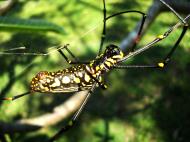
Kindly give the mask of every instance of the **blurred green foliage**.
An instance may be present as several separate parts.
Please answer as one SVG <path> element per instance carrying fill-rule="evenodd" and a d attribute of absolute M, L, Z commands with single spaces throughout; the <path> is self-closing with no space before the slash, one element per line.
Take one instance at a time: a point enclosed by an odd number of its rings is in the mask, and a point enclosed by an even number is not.
<path fill-rule="evenodd" d="M 189 82 L 190 84 L 190 54 L 189 41 L 190 35 L 189 30 L 172 59 L 172 62 L 163 70 L 157 70 L 149 69 L 137 70 L 133 69 L 127 70 L 117 70 L 110 73 L 107 79 L 108 88 L 105 92 L 98 88 L 92 96 L 85 110 L 80 117 L 76 127 L 63 135 L 58 141 L 61 142 L 148 142 L 184 142 L 189 141 L 190 125 L 189 117 L 190 113 L 189 109 L 190 93 Z M 101 0 L 96 1 L 90 0 L 40 0 L 42 1 L 34 0 L 29 1 L 23 0 L 19 0 L 17 4 L 5 15 L 25 19 L 33 18 L 46 20 L 61 26 L 65 29 L 67 35 L 58 34 L 51 32 L 42 33 L 25 31 L 20 32 L 0 31 L 0 52 L 17 47 L 24 46 L 27 48 L 26 52 L 34 52 L 38 53 L 45 52 L 52 46 L 70 43 L 70 49 L 81 59 L 85 60 L 94 59 L 99 48 L 102 26 L 102 4 Z M 38 72 L 44 70 L 55 71 L 69 66 L 57 52 L 49 56 L 41 57 L 42 56 L 8 55 L 0 55 L 0 85 L 1 97 L 10 96 L 24 92 L 28 89 L 28 85 L 32 77 Z M 31 118 L 52 111 L 53 107 L 68 99 L 64 94 L 56 95 L 37 94 L 25 97 L 14 102 L 0 102 L 0 121 L 13 122 L 22 118 Z M 136 23 L 140 20 L 140 16 L 135 14 L 128 14 L 130 15 L 116 17 L 109 21 L 107 25 L 107 37 L 105 45 L 112 43 L 119 44 L 126 35 L 135 27 Z M 161 60 L 167 53 L 174 43 L 182 29 L 179 29 L 169 37 L 148 51 L 131 59 L 127 64 L 150 64 Z M 171 26 L 179 21 L 171 12 L 160 14 L 150 27 L 138 46 L 141 47 L 165 31 Z M 153 4 L 151 0 L 144 1 L 132 0 L 107 0 L 107 10 L 109 14 L 125 10 L 139 10 L 145 12 Z M 61 128 L 65 122 L 61 123 L 32 133 L 13 134 L 8 137 L 9 141 L 25 141 L 29 142 L 46 140 Z"/>
<path fill-rule="evenodd" d="M 21 30 L 25 31 L 30 30 L 35 32 L 38 31 L 53 31 L 55 32 L 64 34 L 65 33 L 63 28 L 57 25 L 43 20 L 29 19 L 20 19 L 11 17 L 1 16 L 0 17 L 0 29 L 3 30 L 7 30 L 5 31 L 11 30 L 9 31 L 16 30 Z"/>

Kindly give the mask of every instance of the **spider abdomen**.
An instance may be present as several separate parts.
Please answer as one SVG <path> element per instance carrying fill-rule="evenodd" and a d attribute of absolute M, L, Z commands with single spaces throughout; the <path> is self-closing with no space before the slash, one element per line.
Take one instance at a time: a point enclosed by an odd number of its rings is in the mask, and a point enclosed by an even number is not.
<path fill-rule="evenodd" d="M 51 92 L 55 93 L 68 92 L 75 92 L 85 90 L 87 90 L 91 88 L 95 81 L 93 79 L 86 71 L 85 69 L 85 65 L 77 65 L 79 66 L 75 66 L 65 69 L 56 72 L 52 72 L 42 71 L 40 72 L 32 79 L 31 84 L 31 91 L 36 92 Z"/>

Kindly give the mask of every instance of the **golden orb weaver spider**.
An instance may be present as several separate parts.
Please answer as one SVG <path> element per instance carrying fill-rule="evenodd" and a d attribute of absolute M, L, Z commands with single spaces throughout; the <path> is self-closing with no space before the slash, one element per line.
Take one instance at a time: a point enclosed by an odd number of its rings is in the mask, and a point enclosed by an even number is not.
<path fill-rule="evenodd" d="M 55 93 L 76 92 L 84 90 L 89 90 L 83 102 L 80 107 L 71 120 L 68 124 L 64 127 L 54 136 L 50 140 L 51 142 L 55 140 L 64 132 L 73 126 L 88 100 L 90 96 L 96 87 L 99 86 L 103 89 L 106 89 L 107 87 L 102 79 L 103 75 L 110 71 L 114 69 L 142 68 L 163 68 L 170 60 L 170 59 L 186 32 L 188 27 L 187 20 L 189 20 L 190 14 L 184 19 L 166 3 L 162 0 L 158 0 L 169 8 L 180 20 L 180 22 L 176 24 L 168 30 L 163 34 L 158 36 L 154 40 L 143 47 L 135 50 L 136 45 L 141 34 L 142 29 L 147 15 L 142 12 L 138 11 L 125 11 L 121 12 L 108 16 L 107 17 L 106 11 L 106 7 L 105 0 L 103 0 L 103 6 L 104 4 L 103 13 L 104 17 L 103 21 L 103 28 L 99 51 L 97 56 L 94 60 L 87 62 L 78 61 L 71 51 L 68 49 L 68 45 L 66 45 L 57 49 L 59 52 L 68 63 L 72 65 L 75 64 L 72 67 L 55 72 L 42 71 L 37 74 L 32 80 L 30 86 L 29 92 L 24 93 L 20 95 L 14 96 L 10 98 L 5 98 L 2 100 L 14 100 L 23 96 L 34 93 L 34 92 L 49 93 Z M 106 22 L 113 17 L 117 16 L 121 14 L 125 14 L 127 13 L 136 13 L 142 15 L 142 20 L 136 40 L 134 45 L 128 53 L 124 53 L 119 47 L 113 44 L 108 45 L 103 53 L 102 52 L 104 41 L 106 37 Z M 179 27 L 179 26 L 183 26 L 183 30 L 181 34 L 176 42 L 170 51 L 162 61 L 155 64 L 149 65 L 122 65 L 121 63 L 134 56 L 141 53 L 146 50 L 150 48 L 157 43 L 169 36 L 172 31 Z M 65 54 L 63 53 L 62 48 L 66 49 L 75 60 L 73 61 L 69 60 Z"/>

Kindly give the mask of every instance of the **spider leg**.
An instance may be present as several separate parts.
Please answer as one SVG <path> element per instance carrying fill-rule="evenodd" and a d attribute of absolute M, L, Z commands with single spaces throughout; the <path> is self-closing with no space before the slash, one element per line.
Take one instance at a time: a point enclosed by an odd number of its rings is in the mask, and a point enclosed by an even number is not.
<path fill-rule="evenodd" d="M 101 40 L 98 54 L 99 55 L 101 54 L 103 46 L 106 36 L 106 24 L 107 20 L 119 15 L 127 13 L 137 13 L 142 15 L 142 19 L 138 33 L 134 41 L 135 43 L 131 49 L 132 52 L 135 48 L 137 43 L 138 43 L 143 27 L 146 17 L 146 14 L 140 11 L 133 10 L 131 11 L 125 11 L 116 13 L 107 17 L 106 14 L 107 10 L 106 9 L 105 0 L 103 0 L 103 28 L 101 36 Z"/>
<path fill-rule="evenodd" d="M 90 97 L 94 90 L 96 86 L 96 83 L 94 83 L 92 87 L 88 92 L 86 96 L 79 109 L 75 113 L 72 118 L 68 123 L 67 125 L 63 127 L 51 138 L 50 138 L 49 142 L 53 142 L 54 141 L 65 132 L 71 128 L 72 127 L 73 127 L 82 111 Z"/>
<path fill-rule="evenodd" d="M 116 16 L 127 13 L 134 13 L 141 14 L 142 15 L 142 19 L 140 25 L 139 24 L 139 29 L 137 33 L 135 40 L 134 38 L 134 43 L 130 50 L 130 52 L 134 51 L 135 48 L 138 42 L 139 42 L 143 27 L 144 24 L 147 16 L 146 14 L 140 11 L 134 10 L 131 10 L 127 11 L 119 12 L 107 17 L 106 20 L 107 20 Z"/>
<path fill-rule="evenodd" d="M 154 65 L 117 65 L 113 67 L 116 69 L 122 69 L 135 68 L 156 68 L 159 66 L 152 64 Z"/>
<path fill-rule="evenodd" d="M 183 38 L 187 30 L 188 26 L 186 25 L 184 25 L 183 30 L 180 36 L 172 48 L 169 52 L 163 59 L 162 61 L 157 63 L 158 64 L 148 65 L 117 65 L 113 68 L 123 69 L 128 68 L 161 68 L 165 67 L 166 64 L 170 61 L 171 57 L 176 49 L 180 42 Z M 125 60 L 132 56 L 136 55 L 150 48 L 154 44 L 163 39 L 167 37 L 171 31 L 170 32 L 166 32 L 165 34 L 158 37 L 152 42 L 150 43 L 146 46 L 139 49 L 124 57 L 125 59 Z M 122 61 L 124 61 L 123 58 Z"/>
<path fill-rule="evenodd" d="M 100 45 L 98 55 L 100 55 L 102 51 L 103 45 L 105 40 L 106 34 L 106 7 L 105 0 L 103 0 L 103 27 L 101 37 Z"/>
<path fill-rule="evenodd" d="M 103 79 L 100 80 L 95 77 L 90 73 L 88 74 L 95 82 L 96 80 L 96 84 L 97 82 L 99 86 L 103 89 L 107 89 L 107 85 L 101 80 Z"/>
<path fill-rule="evenodd" d="M 162 35 L 157 36 L 154 40 L 143 47 L 134 51 L 133 51 L 125 56 L 124 58 L 119 61 L 119 62 L 123 62 L 125 60 L 142 52 L 150 48 L 155 44 L 159 42 L 169 36 L 172 31 L 181 26 L 183 26 L 183 29 L 181 34 L 178 39 L 175 43 L 171 50 L 169 52 L 163 60 L 163 61 L 158 63 L 154 65 L 141 65 L 138 67 L 143 67 L 143 68 L 147 66 L 148 68 L 159 67 L 163 67 L 170 61 L 171 57 L 175 51 L 177 47 L 183 38 L 187 30 L 189 25 L 188 26 L 187 20 L 189 20 L 190 18 L 190 14 L 183 19 L 176 11 L 163 0 L 159 0 L 159 1 L 171 10 L 178 18 L 181 22 L 179 22 L 175 25 L 172 27 Z M 129 68 L 129 66 L 119 66 L 119 65 L 114 68 Z"/>
<path fill-rule="evenodd" d="M 159 0 L 162 4 L 169 8 L 172 12 L 173 13 L 175 14 L 182 23 L 187 24 L 186 20 L 181 17 L 174 9 L 163 0 Z"/>
<path fill-rule="evenodd" d="M 188 28 L 188 24 L 184 24 L 180 22 L 179 22 L 176 24 L 167 31 L 162 35 L 157 36 L 154 40 L 143 47 L 138 49 L 133 52 L 131 52 L 121 59 L 120 58 L 119 62 L 122 62 L 136 55 L 141 53 L 146 50 L 150 48 L 157 43 L 169 36 L 171 32 L 180 26 L 183 26 L 183 29 L 178 39 L 170 51 L 167 55 L 163 60 L 163 64 L 164 64 L 168 63 L 172 55 L 176 49 L 180 42 L 183 38 Z M 189 15 L 185 18 L 186 21 L 189 17 L 190 19 L 190 15 Z"/>
<path fill-rule="evenodd" d="M 13 51 L 19 50 L 22 51 L 26 50 L 26 47 L 18 47 L 6 50 L 5 50 L 2 52 L 0 52 L 0 55 L 19 55 L 34 56 L 47 56 L 55 52 L 57 52 L 57 50 L 62 50 L 60 49 L 64 47 L 62 46 L 56 49 L 53 48 L 56 48 L 58 46 L 52 46 L 54 47 L 50 47 L 49 49 L 54 49 L 52 50 L 48 52 L 42 53 L 28 52 L 30 53 L 26 52 L 10 52 Z"/>
<path fill-rule="evenodd" d="M 176 49 L 180 42 L 184 36 L 186 32 L 188 27 L 186 26 L 184 26 L 183 30 L 180 36 L 173 47 L 172 48 L 169 52 L 163 59 L 162 61 L 155 64 L 149 65 L 117 65 L 113 68 L 121 69 L 134 68 L 164 68 L 166 64 L 170 61 L 171 57 Z"/>
<path fill-rule="evenodd" d="M 64 48 L 65 49 L 66 49 L 69 54 L 74 58 L 74 61 L 70 60 L 63 52 L 61 49 L 63 48 L 61 48 L 57 48 L 58 51 L 66 61 L 70 64 L 88 64 L 91 62 L 79 61 L 77 57 L 76 59 L 76 57 L 68 48 L 67 49 L 68 45 L 69 44 L 64 45 L 63 49 Z"/>
<path fill-rule="evenodd" d="M 8 100 L 12 101 L 27 95 L 29 95 L 33 92 L 26 92 L 18 95 L 12 96 L 14 97 L 9 97 L 0 99 L 0 100 L 5 101 L 3 100 Z"/>
<path fill-rule="evenodd" d="M 133 52 L 140 39 L 143 27 L 144 24 L 146 19 L 146 16 L 143 12 L 143 15 L 140 26 L 139 30 L 135 39 L 134 42 L 133 46 L 131 48 L 131 52 Z"/>

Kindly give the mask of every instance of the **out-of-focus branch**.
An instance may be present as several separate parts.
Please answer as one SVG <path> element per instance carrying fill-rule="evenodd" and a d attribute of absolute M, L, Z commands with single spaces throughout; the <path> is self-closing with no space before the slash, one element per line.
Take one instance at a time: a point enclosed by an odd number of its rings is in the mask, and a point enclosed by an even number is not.
<path fill-rule="evenodd" d="M 7 0 L 3 1 L 3 3 L 4 4 L 0 5 L 0 15 L 1 15 L 8 11 L 13 5 L 16 1 L 17 0 Z"/>
<path fill-rule="evenodd" d="M 38 117 L 27 119 L 22 119 L 18 121 L 13 124 L 3 123 L 1 121 L 0 126 L 1 129 L 2 127 L 3 132 L 6 133 L 21 132 L 34 131 L 43 127 L 46 127 L 50 125 L 53 125 L 63 120 L 75 112 L 79 107 L 84 99 L 86 94 L 87 94 L 87 91 L 83 91 L 76 93 L 65 102 L 62 104 L 54 108 L 53 112 L 42 115 Z"/>
<path fill-rule="evenodd" d="M 164 5 L 159 2 L 158 0 L 154 0 L 152 5 L 149 9 L 147 13 L 147 18 L 144 24 L 143 28 L 142 33 L 141 35 L 143 36 L 147 30 L 154 21 L 158 15 L 162 12 L 170 12 L 170 9 Z M 175 0 L 167 0 L 166 2 L 179 13 L 181 13 L 186 14 L 186 15 L 190 13 L 190 2 L 181 1 Z M 138 32 L 140 24 L 140 21 L 135 28 L 122 40 L 120 47 L 125 51 L 127 47 L 127 50 L 131 48 L 134 44 L 133 40 L 134 41 Z"/>
<path fill-rule="evenodd" d="M 79 107 L 84 99 L 87 92 L 88 91 L 81 91 L 76 93 L 65 102 L 62 104 L 54 108 L 53 112 L 52 113 L 48 113 L 35 118 L 28 119 L 24 119 L 17 122 L 19 123 L 24 124 L 29 124 L 41 126 L 46 126 L 53 125 L 61 121 L 69 116 L 75 112 Z"/>

